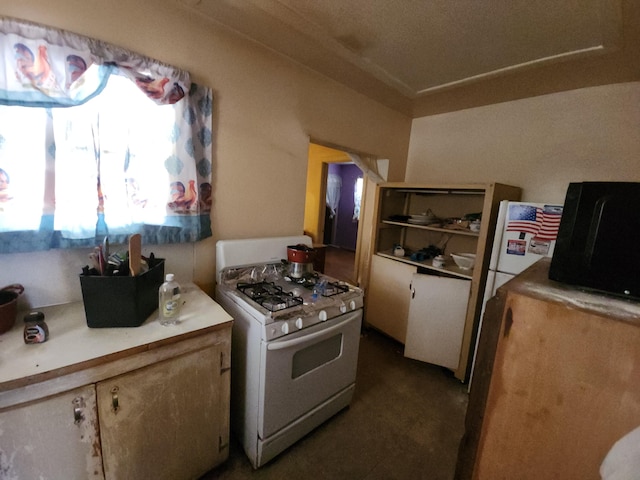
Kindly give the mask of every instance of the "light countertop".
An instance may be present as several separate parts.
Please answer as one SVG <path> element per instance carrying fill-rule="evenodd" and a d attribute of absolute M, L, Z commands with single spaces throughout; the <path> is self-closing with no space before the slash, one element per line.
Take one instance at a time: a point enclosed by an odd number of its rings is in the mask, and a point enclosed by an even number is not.
<path fill-rule="evenodd" d="M 73 365 L 91 365 L 115 356 L 123 352 L 141 352 L 214 330 L 230 326 L 233 319 L 220 306 L 194 284 L 183 285 L 182 296 L 185 302 L 182 308 L 180 324 L 163 327 L 157 320 L 158 313 L 157 309 L 140 327 L 118 328 L 91 328 L 87 326 L 83 302 L 78 302 L 33 309 L 44 313 L 49 332 L 49 340 L 40 344 L 25 344 L 23 338 L 23 317 L 26 312 L 19 312 L 14 327 L 0 336 L 0 392 L 14 388 L 17 380 L 28 379 L 35 381 L 42 377 L 50 378 L 58 371 L 62 374 Z"/>

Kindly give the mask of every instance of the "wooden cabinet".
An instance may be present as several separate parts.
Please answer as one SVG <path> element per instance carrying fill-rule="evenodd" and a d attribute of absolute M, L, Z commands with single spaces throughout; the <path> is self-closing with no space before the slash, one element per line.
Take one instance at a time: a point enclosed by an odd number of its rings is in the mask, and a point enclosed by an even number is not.
<path fill-rule="evenodd" d="M 35 479 L 39 478 L 84 479 L 103 479 L 95 390 L 94 385 L 87 385 L 39 400 L 2 409 L 0 415 L 0 479 Z"/>
<path fill-rule="evenodd" d="M 468 379 L 482 303 L 482 295 L 485 285 L 499 202 L 503 200 L 520 200 L 520 188 L 499 184 L 435 185 L 395 183 L 384 183 L 377 186 L 374 217 L 377 221 L 372 243 L 374 252 L 366 295 L 365 322 L 406 344 L 409 318 L 421 319 L 427 314 L 411 298 L 413 291 L 411 285 L 413 274 L 426 274 L 467 281 L 468 285 L 461 289 L 462 282 L 451 282 L 450 289 L 443 291 L 439 298 L 430 297 L 431 322 L 420 322 L 412 326 L 419 329 L 424 325 L 437 325 L 446 327 L 449 318 L 434 316 L 445 312 L 453 318 L 451 326 L 439 339 L 436 331 L 420 332 L 420 336 L 434 342 L 456 346 L 458 361 L 445 360 L 444 365 L 454 370 L 455 376 L 464 382 Z M 449 253 L 476 253 L 475 267 L 470 271 L 457 268 Z M 445 268 L 432 266 L 432 258 L 420 258 L 419 253 L 432 246 L 443 250 L 446 258 Z M 481 216 L 480 230 L 476 232 L 466 226 L 446 221 L 446 219 Z M 444 221 L 427 225 L 416 223 L 410 216 L 430 212 Z M 458 328 L 460 316 L 446 306 L 461 303 L 463 307 L 462 329 Z M 394 245 L 402 245 L 406 254 L 401 257 L 394 255 Z M 415 358 L 443 358 L 439 353 L 432 357 L 428 352 L 419 352 Z M 411 307 L 416 311 L 412 314 L 408 313 Z M 412 345 L 408 352 L 415 351 Z M 452 338 L 454 330 L 457 338 Z"/>
<path fill-rule="evenodd" d="M 640 425 L 640 383 L 638 377 L 640 362 L 640 304 L 580 290 L 548 279 L 549 259 L 543 259 L 499 289 L 496 296 L 487 303 L 466 420 L 466 431 L 461 444 L 456 479 L 538 479 L 542 478 L 600 480 L 599 468 L 607 453 L 616 441 Z"/>
<path fill-rule="evenodd" d="M 197 478 L 225 459 L 227 452 L 227 413 L 228 403 L 225 399 L 229 393 L 224 371 L 219 368 L 220 360 L 225 354 L 223 345 L 218 344 L 186 354 L 98 383 L 97 392 L 103 460 L 106 478 L 152 478 L 156 479 Z"/>
<path fill-rule="evenodd" d="M 186 289 L 183 322 L 176 326 L 162 327 L 153 316 L 138 328 L 89 329 L 86 325 L 82 303 L 43 308 L 51 337 L 44 344 L 24 345 L 21 324 L 0 338 L 0 478 L 93 478 L 98 479 L 143 478 L 166 479 L 199 477 L 228 457 L 231 317 L 194 285 Z"/>

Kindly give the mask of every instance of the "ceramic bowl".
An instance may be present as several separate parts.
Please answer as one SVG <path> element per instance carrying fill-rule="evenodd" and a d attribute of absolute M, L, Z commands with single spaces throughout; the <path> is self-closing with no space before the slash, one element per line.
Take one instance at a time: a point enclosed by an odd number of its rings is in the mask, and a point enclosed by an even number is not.
<path fill-rule="evenodd" d="M 458 267 L 462 269 L 467 270 L 471 269 L 474 267 L 476 255 L 471 253 L 452 253 L 451 256 Z"/>

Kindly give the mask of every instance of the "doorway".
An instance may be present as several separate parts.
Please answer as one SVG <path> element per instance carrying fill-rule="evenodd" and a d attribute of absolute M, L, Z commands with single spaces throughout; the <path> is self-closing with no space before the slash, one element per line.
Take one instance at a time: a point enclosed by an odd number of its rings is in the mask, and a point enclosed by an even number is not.
<path fill-rule="evenodd" d="M 347 152 L 313 143 L 310 143 L 308 164 L 307 187 L 305 209 L 305 233 L 312 237 L 314 244 L 322 244 L 325 254 L 324 274 L 355 284 L 356 257 L 364 173 L 353 161 Z"/>

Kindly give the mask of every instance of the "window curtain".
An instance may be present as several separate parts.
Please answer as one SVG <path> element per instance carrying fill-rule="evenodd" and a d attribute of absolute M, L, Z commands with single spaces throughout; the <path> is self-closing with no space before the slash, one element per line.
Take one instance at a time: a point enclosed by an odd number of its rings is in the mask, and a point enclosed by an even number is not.
<path fill-rule="evenodd" d="M 341 192 L 342 182 L 340 175 L 333 173 L 329 173 L 327 177 L 326 203 L 330 210 L 330 218 L 334 218 L 336 216 L 339 205 Z"/>
<path fill-rule="evenodd" d="M 85 37 L 13 19 L 0 18 L 0 253 L 91 246 L 107 234 L 113 243 L 124 243 L 131 233 L 142 233 L 144 243 L 152 244 L 196 241 L 210 236 L 212 132 L 212 90 L 191 82 L 188 73 L 123 49 Z"/>
<path fill-rule="evenodd" d="M 358 177 L 354 185 L 354 210 L 352 220 L 357 223 L 360 219 L 361 205 L 363 185 L 363 177 Z"/>

